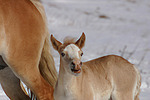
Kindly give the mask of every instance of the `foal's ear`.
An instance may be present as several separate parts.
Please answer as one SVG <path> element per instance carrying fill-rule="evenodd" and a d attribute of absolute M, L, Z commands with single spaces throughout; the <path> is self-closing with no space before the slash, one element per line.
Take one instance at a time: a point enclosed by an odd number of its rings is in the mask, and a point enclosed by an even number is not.
<path fill-rule="evenodd" d="M 54 49 L 58 51 L 59 47 L 63 44 L 57 40 L 52 36 L 54 35 L 51 35 L 51 42 Z"/>
<path fill-rule="evenodd" d="M 83 32 L 81 37 L 77 40 L 75 44 L 80 48 L 84 48 L 83 47 L 85 44 L 85 37 L 86 39 L 84 32 Z"/>

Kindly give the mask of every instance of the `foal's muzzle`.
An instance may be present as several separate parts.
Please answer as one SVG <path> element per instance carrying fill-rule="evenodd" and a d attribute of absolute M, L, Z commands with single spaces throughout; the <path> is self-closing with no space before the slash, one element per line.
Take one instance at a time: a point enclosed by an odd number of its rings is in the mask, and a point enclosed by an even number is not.
<path fill-rule="evenodd" d="M 77 62 L 79 63 L 72 62 L 71 65 L 71 71 L 74 73 L 80 73 L 81 71 L 82 62 Z"/>

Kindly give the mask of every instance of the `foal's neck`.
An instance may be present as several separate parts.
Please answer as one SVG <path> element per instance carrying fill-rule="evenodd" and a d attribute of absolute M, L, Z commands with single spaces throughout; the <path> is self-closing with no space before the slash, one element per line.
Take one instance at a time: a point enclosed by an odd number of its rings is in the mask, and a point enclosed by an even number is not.
<path fill-rule="evenodd" d="M 80 78 L 78 78 L 83 76 L 81 76 L 82 74 L 79 76 L 75 76 L 71 74 L 64 69 L 64 67 L 67 67 L 67 64 L 66 66 L 63 62 L 62 63 L 60 59 L 60 66 L 59 75 L 56 88 L 58 89 L 62 89 L 59 91 L 64 91 L 62 92 L 66 91 L 64 92 L 68 91 L 72 91 L 73 90 L 74 92 L 73 88 L 74 88 L 78 85 L 79 86 L 78 82 L 79 84 L 80 82 Z"/>
<path fill-rule="evenodd" d="M 59 73 L 58 82 L 60 82 L 64 85 L 65 85 L 69 84 L 67 85 L 72 84 L 72 81 L 74 84 L 75 80 L 76 82 L 78 77 L 71 74 L 64 69 L 65 67 L 69 67 L 65 64 L 60 60 L 60 68 Z"/>

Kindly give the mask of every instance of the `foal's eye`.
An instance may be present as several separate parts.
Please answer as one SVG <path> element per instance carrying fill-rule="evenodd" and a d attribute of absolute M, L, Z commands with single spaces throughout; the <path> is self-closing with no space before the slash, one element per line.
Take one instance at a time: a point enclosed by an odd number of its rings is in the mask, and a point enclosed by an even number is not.
<path fill-rule="evenodd" d="M 81 56 L 83 56 L 83 53 L 81 53 Z"/>
<path fill-rule="evenodd" d="M 64 57 L 65 55 L 65 53 L 61 53 L 61 56 Z"/>

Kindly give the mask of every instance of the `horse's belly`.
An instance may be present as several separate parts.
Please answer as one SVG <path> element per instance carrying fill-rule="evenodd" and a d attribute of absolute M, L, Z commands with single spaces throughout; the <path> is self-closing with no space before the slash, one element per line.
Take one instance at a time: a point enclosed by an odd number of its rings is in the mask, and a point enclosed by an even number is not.
<path fill-rule="evenodd" d="M 88 95 L 84 97 L 87 98 L 83 100 L 88 100 L 86 99 L 91 98 L 90 100 L 109 100 L 109 99 L 111 95 L 112 89 L 110 85 L 106 86 L 108 87 L 104 86 L 102 87 L 104 88 L 100 87 L 102 88 L 98 87 L 92 87 L 91 85 L 91 92 L 90 93 L 91 95 L 88 94 Z M 88 96 L 89 96 L 90 97 L 88 97 Z"/>
<path fill-rule="evenodd" d="M 55 100 L 79 100 L 71 96 L 67 96 L 61 95 L 63 96 L 54 96 Z"/>
<path fill-rule="evenodd" d="M 55 98 L 55 100 L 109 100 L 110 98 L 110 94 L 103 96 L 100 95 L 100 94 L 96 94 L 94 95 L 90 95 L 86 97 L 83 97 L 79 98 L 81 97 L 76 98 L 72 97 L 68 97 L 60 96 Z"/>
<path fill-rule="evenodd" d="M 66 92 L 60 95 L 59 93 L 54 93 L 54 96 L 55 100 L 109 100 L 111 95 L 111 90 L 109 89 L 107 90 L 102 92 L 100 91 L 82 91 L 85 93 L 77 94 L 79 93 L 75 94 L 77 93 L 71 94 Z"/>
<path fill-rule="evenodd" d="M 108 94 L 103 95 L 99 94 L 96 94 L 94 95 L 92 100 L 109 100 L 110 98 L 110 93 Z"/>

